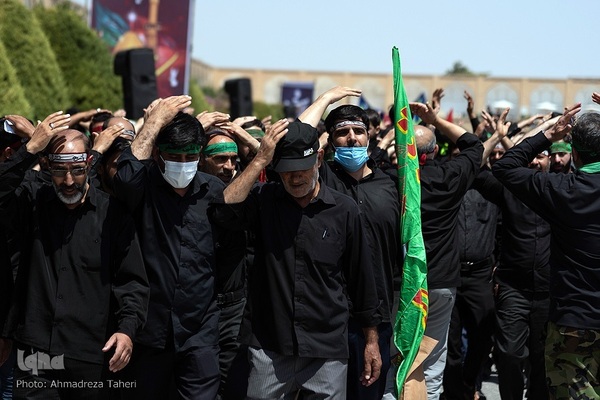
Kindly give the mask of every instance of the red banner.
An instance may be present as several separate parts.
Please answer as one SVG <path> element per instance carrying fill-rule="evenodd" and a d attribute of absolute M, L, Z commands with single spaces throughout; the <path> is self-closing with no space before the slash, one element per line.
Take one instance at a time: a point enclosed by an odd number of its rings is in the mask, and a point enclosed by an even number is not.
<path fill-rule="evenodd" d="M 154 51 L 158 92 L 160 97 L 183 94 L 188 92 L 188 85 L 190 57 L 190 42 L 193 12 L 192 0 L 161 1 L 157 0 L 92 0 L 91 25 L 103 39 L 112 51 L 113 55 L 120 51 L 137 48 L 148 47 Z"/>

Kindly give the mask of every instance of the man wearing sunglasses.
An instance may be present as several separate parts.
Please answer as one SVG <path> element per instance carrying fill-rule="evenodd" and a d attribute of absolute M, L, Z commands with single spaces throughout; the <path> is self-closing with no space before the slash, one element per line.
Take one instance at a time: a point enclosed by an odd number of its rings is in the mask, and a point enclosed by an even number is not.
<path fill-rule="evenodd" d="M 19 267 L 8 317 L 0 322 L 2 338 L 14 339 L 17 350 L 17 366 L 14 371 L 14 398 L 106 398 L 110 387 L 107 379 L 115 382 L 118 378 L 113 374 L 129 364 L 135 335 L 145 321 L 149 294 L 149 287 L 133 219 L 121 205 L 89 184 L 89 139 L 79 131 L 68 129 L 69 116 L 59 112 L 50 115 L 36 127 L 30 140 L 19 149 L 0 176 L 0 219 L 4 230 L 17 238 L 20 252 Z M 28 178 L 25 174 L 40 154 L 40 165 L 50 173 L 51 184 Z"/>

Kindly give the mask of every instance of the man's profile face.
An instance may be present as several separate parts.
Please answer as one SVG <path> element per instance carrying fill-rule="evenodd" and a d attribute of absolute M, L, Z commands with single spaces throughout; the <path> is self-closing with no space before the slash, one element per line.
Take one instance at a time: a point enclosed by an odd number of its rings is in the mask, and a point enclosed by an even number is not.
<path fill-rule="evenodd" d="M 102 187 L 106 193 L 113 194 L 114 187 L 113 184 L 113 179 L 117 171 L 118 161 L 122 152 L 116 152 L 109 157 L 109 158 L 104 160 L 101 167 L 98 170 L 99 175 Z"/>
<path fill-rule="evenodd" d="M 570 169 L 571 161 L 571 153 L 565 152 L 556 152 L 551 154 L 550 159 L 550 170 L 557 173 L 561 172 L 564 173 L 568 173 Z"/>
<path fill-rule="evenodd" d="M 369 136 L 367 131 L 362 124 L 362 122 L 357 122 L 357 124 L 348 124 L 334 130 L 331 134 L 331 141 L 335 147 L 367 147 L 369 139 Z"/>
<path fill-rule="evenodd" d="M 529 167 L 536 170 L 544 172 L 548 172 L 549 170 L 550 164 L 550 160 L 549 156 L 545 153 L 540 153 L 530 162 Z"/>

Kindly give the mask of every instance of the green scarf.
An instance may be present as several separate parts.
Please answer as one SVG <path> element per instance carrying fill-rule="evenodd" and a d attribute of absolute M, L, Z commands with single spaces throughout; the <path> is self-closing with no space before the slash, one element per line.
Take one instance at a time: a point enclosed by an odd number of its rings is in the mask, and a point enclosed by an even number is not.
<path fill-rule="evenodd" d="M 595 163 L 590 163 L 585 165 L 580 168 L 579 167 L 579 171 L 592 174 L 596 173 L 600 173 L 600 162 L 593 162 Z"/>

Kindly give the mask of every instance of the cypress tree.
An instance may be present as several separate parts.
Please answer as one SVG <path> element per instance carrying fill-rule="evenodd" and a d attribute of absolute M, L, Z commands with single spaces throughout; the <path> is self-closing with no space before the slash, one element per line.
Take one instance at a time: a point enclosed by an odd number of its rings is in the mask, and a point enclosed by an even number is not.
<path fill-rule="evenodd" d="M 94 109 L 99 107 L 114 110 L 122 107 L 122 98 L 121 79 L 113 73 L 113 62 L 111 54 L 102 40 L 87 25 L 84 21 L 68 3 L 62 3 L 50 9 L 39 6 L 34 8 L 34 12 L 51 45 L 63 74 L 66 78 L 66 86 L 74 106 L 81 110 Z"/>
<path fill-rule="evenodd" d="M 0 93 L 2 93 L 0 100 L 0 116 L 11 114 L 21 115 L 28 118 L 32 118 L 32 109 L 26 98 L 22 87 L 19 82 L 14 68 L 9 61 L 9 57 L 2 42 L 0 40 Z"/>
<path fill-rule="evenodd" d="M 0 5 L 0 38 L 6 49 L 8 58 L 16 71 L 18 80 L 23 88 L 26 97 L 31 106 L 34 119 L 43 119 L 49 114 L 69 105 L 69 99 L 62 74 L 49 43 L 33 13 L 17 0 L 1 0 Z"/>
<path fill-rule="evenodd" d="M 189 87 L 189 94 L 192 98 L 192 102 L 191 107 L 193 107 L 196 114 L 198 114 L 204 111 L 214 111 L 214 107 L 213 107 L 207 102 L 203 91 L 195 80 L 190 80 Z"/>

